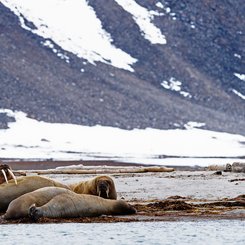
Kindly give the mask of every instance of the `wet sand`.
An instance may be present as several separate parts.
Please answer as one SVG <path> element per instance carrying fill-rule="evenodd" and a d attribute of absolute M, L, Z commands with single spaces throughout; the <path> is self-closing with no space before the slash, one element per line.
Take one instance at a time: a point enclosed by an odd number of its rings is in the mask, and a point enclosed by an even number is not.
<path fill-rule="evenodd" d="M 177 170 L 173 172 L 157 172 L 135 173 L 110 173 L 109 175 L 114 179 L 119 199 L 121 198 L 127 201 L 137 209 L 137 214 L 128 216 L 103 216 L 95 218 L 55 219 L 40 219 L 38 223 L 53 223 L 76 222 L 80 223 L 103 222 L 111 223 L 109 222 L 156 221 L 184 221 L 206 219 L 234 219 L 245 220 L 245 188 L 244 173 L 221 172 L 221 174 L 214 171 L 206 171 L 202 170 Z M 64 183 L 72 183 L 87 179 L 93 178 L 96 174 L 43 174 Z M 83 164 L 85 169 L 102 169 L 104 170 L 113 168 L 118 169 L 123 169 L 133 165 L 122 163 L 113 164 L 115 162 L 104 162 L 98 161 L 86 163 L 82 162 L 78 164 Z M 26 218 L 21 220 L 7 221 L 0 219 L 0 223 L 4 224 L 17 223 L 31 223 L 30 219 Z M 39 163 L 35 161 L 34 165 L 28 163 L 31 169 L 41 169 Z M 76 164 L 73 162 L 62 162 L 61 166 Z M 54 164 L 50 162 L 46 169 L 54 168 Z M 14 170 L 20 169 L 10 164 Z M 36 173 L 30 172 L 26 169 L 27 174 L 34 174 Z"/>

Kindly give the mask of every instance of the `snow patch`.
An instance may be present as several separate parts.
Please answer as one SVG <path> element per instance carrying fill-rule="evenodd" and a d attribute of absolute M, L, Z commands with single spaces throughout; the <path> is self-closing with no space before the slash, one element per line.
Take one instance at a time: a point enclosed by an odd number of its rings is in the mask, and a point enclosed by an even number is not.
<path fill-rule="evenodd" d="M 153 44 L 166 44 L 167 42 L 165 36 L 162 34 L 160 29 L 155 26 L 152 22 L 154 18 L 154 16 L 161 16 L 162 14 L 158 12 L 155 11 L 151 11 L 141 6 L 133 0 L 115 0 L 122 8 L 131 14 L 132 14 L 134 20 L 139 27 L 143 34 L 143 36 Z"/>
<path fill-rule="evenodd" d="M 50 40 L 46 40 L 43 42 L 41 42 L 42 45 L 47 47 L 51 49 L 53 52 L 54 53 L 60 58 L 64 60 L 65 60 L 66 63 L 70 63 L 69 57 L 61 52 L 62 51 L 58 51 L 55 47 L 54 49 L 54 45 Z"/>
<path fill-rule="evenodd" d="M 194 29 L 196 28 L 195 24 L 196 23 L 192 22 L 191 21 L 190 26 L 193 30 Z"/>
<path fill-rule="evenodd" d="M 245 74 L 234 73 L 234 75 L 238 78 L 243 81 L 245 81 Z"/>
<path fill-rule="evenodd" d="M 189 121 L 191 122 L 189 122 L 183 126 L 187 129 L 191 129 L 204 127 L 206 124 L 205 123 L 197 122 Z"/>
<path fill-rule="evenodd" d="M 90 6 L 86 0 L 34 0 L 2 0 L 1 2 L 15 13 L 19 18 L 21 26 L 25 29 L 46 39 L 51 40 L 63 49 L 74 54 L 80 58 L 84 58 L 94 65 L 97 62 L 101 62 L 133 72 L 132 66 L 137 60 L 125 52 L 112 45 L 112 39 L 109 33 L 103 30 L 101 22 L 97 17 L 94 9 Z M 26 25 L 24 18 L 31 22 L 36 26 L 33 29 Z"/>
<path fill-rule="evenodd" d="M 161 84 L 164 88 L 170 90 L 178 92 L 183 96 L 189 98 L 193 97 L 191 95 L 191 94 L 185 91 L 182 91 L 181 88 L 182 83 L 174 78 L 175 77 L 172 77 L 168 80 L 170 81 L 163 81 Z"/>
<path fill-rule="evenodd" d="M 164 9 L 164 5 L 160 2 L 157 2 L 156 5 L 158 8 Z"/>
<path fill-rule="evenodd" d="M 176 13 L 172 12 L 170 7 L 165 6 L 163 3 L 159 2 L 155 5 L 158 7 L 164 10 L 166 14 L 167 14 L 173 19 L 171 20 L 176 20 L 177 18 L 176 17 Z"/>
<path fill-rule="evenodd" d="M 240 54 L 234 53 L 234 57 L 241 59 L 242 57 Z"/>
<path fill-rule="evenodd" d="M 233 94 L 234 93 L 244 100 L 245 100 L 245 95 L 241 94 L 241 93 L 234 89 L 232 89 Z"/>

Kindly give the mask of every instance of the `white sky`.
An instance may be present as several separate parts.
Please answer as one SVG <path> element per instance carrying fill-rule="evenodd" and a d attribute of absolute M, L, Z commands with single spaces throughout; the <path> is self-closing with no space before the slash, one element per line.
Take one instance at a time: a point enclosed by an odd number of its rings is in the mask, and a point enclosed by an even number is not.
<path fill-rule="evenodd" d="M 209 165 L 214 163 L 221 164 L 229 162 L 228 159 L 164 159 L 155 159 L 155 156 L 164 155 L 194 157 L 231 157 L 244 156 L 245 150 L 245 145 L 239 142 L 245 142 L 245 137 L 240 135 L 235 135 L 204 130 L 197 128 L 193 128 L 194 125 L 201 127 L 200 123 L 191 122 L 186 126 L 187 130 L 161 130 L 148 128 L 144 130 L 137 129 L 131 130 L 124 130 L 117 128 L 98 126 L 92 127 L 77 125 L 40 122 L 36 120 L 28 118 L 24 112 L 14 112 L 10 110 L 0 109 L 0 113 L 5 112 L 10 116 L 15 118 L 16 122 L 9 123 L 9 129 L 4 130 L 0 130 L 0 158 L 44 159 L 49 158 L 64 160 L 102 160 L 108 159 L 129 162 L 170 165 Z M 235 158 L 230 161 L 235 161 Z"/>

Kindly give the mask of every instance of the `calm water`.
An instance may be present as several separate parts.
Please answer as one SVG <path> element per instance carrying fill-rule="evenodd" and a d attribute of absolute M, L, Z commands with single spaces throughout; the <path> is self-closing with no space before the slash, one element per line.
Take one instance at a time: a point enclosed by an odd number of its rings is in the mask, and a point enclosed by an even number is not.
<path fill-rule="evenodd" d="M 60 244 L 80 244 L 85 245 L 90 244 L 104 244 L 108 245 L 115 244 L 173 244 L 237 244 L 245 245 L 245 221 L 229 220 L 223 221 L 212 221 L 190 222 L 171 222 L 125 223 L 97 224 L 99 223 L 85 224 L 74 223 L 66 224 L 29 224 L 7 225 L 0 225 L 0 243 L 5 245 L 10 244 L 41 244 L 45 245 L 50 244 Z"/>

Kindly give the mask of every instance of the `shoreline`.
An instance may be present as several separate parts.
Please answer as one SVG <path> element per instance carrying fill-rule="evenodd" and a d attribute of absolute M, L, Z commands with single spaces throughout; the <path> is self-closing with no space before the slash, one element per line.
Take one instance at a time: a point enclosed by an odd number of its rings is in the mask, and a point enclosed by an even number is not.
<path fill-rule="evenodd" d="M 93 218 L 55 219 L 42 219 L 37 223 L 93 223 L 134 222 L 185 221 L 216 220 L 238 220 L 245 221 L 245 184 L 244 173 L 236 173 L 219 171 L 218 175 L 216 171 L 204 170 L 177 170 L 170 172 L 142 172 L 138 173 L 134 172 L 110 172 L 108 175 L 113 178 L 118 195 L 118 199 L 123 199 L 135 207 L 137 211 L 136 215 L 124 216 L 104 216 Z M 106 170 L 118 169 L 122 171 L 130 168 L 146 168 L 146 165 L 133 165 L 119 162 L 115 165 L 114 161 L 60 161 L 24 162 L 20 161 L 16 162 L 8 162 L 4 161 L 11 166 L 14 172 L 18 172 L 15 165 L 22 164 L 23 170 L 30 166 L 34 171 L 26 171 L 26 174 L 38 174 L 38 169 L 42 166 L 44 170 L 57 166 L 61 167 L 82 164 L 81 169 L 97 170 L 101 169 Z M 70 183 L 74 183 L 92 178 L 98 175 L 96 172 L 85 174 L 78 172 L 69 174 L 65 172 L 60 173 L 49 171 L 41 171 L 41 175 L 51 178 L 66 184 Z M 0 218 L 0 224 L 32 223 L 28 218 L 17 220 L 13 220 L 7 221 Z"/>
<path fill-rule="evenodd" d="M 84 166 L 92 166 L 96 167 L 96 166 L 100 167 L 104 166 L 127 167 L 152 167 L 156 166 L 161 167 L 166 166 L 164 167 L 174 168 L 175 170 L 192 171 L 202 171 L 206 168 L 205 167 L 197 166 L 193 166 L 183 165 L 185 166 L 177 165 L 164 165 L 154 164 L 134 163 L 126 162 L 110 160 L 48 160 L 50 159 L 42 160 L 34 160 L 8 159 L 1 159 L 2 162 L 9 165 L 13 170 L 41 170 L 54 169 L 58 167 L 64 167 L 77 165 Z"/>
<path fill-rule="evenodd" d="M 177 222 L 182 221 L 186 222 L 193 221 L 197 222 L 200 221 L 229 220 L 236 220 L 245 221 L 245 195 L 241 195 L 243 196 L 228 200 L 225 197 L 223 202 L 210 202 L 199 204 L 190 201 L 166 200 L 151 202 L 147 202 L 143 204 L 132 203 L 130 204 L 138 210 L 136 214 L 132 215 L 119 216 L 103 215 L 99 217 L 89 217 L 67 218 L 40 218 L 37 222 L 32 221 L 28 218 L 23 218 L 15 220 L 5 220 L 0 216 L 0 224 L 28 224 L 32 223 L 41 224 L 51 223 L 49 224 L 66 223 L 102 223 L 133 222 Z M 1 212 L 0 215 L 3 215 Z"/>
<path fill-rule="evenodd" d="M 123 167 L 130 166 L 152 166 L 150 165 L 140 164 L 124 162 L 120 162 L 109 160 L 79 160 L 48 160 L 50 159 L 44 160 L 21 160 L 17 159 L 13 160 L 8 160 L 4 159 L 1 161 L 9 165 L 12 169 L 17 170 L 40 170 L 53 169 L 58 167 L 62 167 L 78 165 L 82 166 L 119 166 Z"/>

